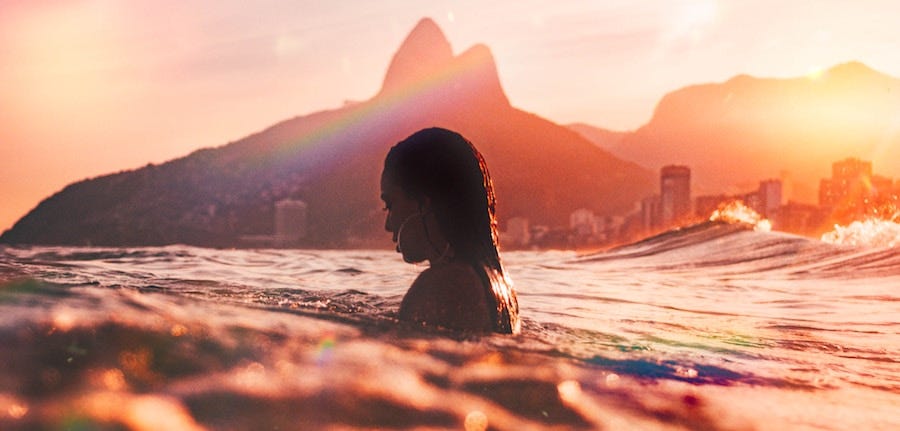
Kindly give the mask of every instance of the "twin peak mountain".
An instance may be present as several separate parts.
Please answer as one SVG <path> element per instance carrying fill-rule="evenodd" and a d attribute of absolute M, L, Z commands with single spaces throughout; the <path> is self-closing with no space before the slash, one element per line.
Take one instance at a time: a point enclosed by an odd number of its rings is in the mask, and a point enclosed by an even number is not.
<path fill-rule="evenodd" d="M 381 91 L 370 100 L 283 121 L 267 129 L 222 147 L 203 149 L 177 160 L 73 183 L 41 203 L 0 237 L 6 243 L 93 245 L 157 245 L 177 243 L 205 246 L 238 246 L 245 236 L 271 234 L 274 229 L 274 202 L 293 198 L 307 203 L 307 235 L 300 245 L 312 247 L 387 246 L 391 236 L 384 231 L 379 190 L 380 174 L 388 148 L 421 128 L 436 126 L 456 130 L 473 142 L 485 157 L 494 180 L 501 226 L 511 217 L 527 217 L 533 224 L 566 225 L 573 210 L 586 207 L 601 215 L 625 212 L 655 188 L 654 173 L 635 164 L 620 160 L 569 129 L 511 106 L 502 88 L 492 54 L 485 45 L 477 45 L 456 56 L 436 23 L 426 18 L 418 23 L 392 58 Z"/>

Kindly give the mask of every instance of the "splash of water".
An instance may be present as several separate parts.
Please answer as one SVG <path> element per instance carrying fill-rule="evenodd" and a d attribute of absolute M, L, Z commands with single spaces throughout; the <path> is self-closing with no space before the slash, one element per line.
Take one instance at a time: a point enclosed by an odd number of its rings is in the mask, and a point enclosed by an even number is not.
<path fill-rule="evenodd" d="M 717 221 L 729 223 L 740 223 L 753 226 L 755 231 L 767 232 L 771 231 L 771 222 L 759 215 L 756 211 L 745 205 L 743 201 L 739 200 L 733 200 L 721 204 L 709 217 L 709 221 Z"/>
<path fill-rule="evenodd" d="M 900 225 L 896 216 L 890 220 L 871 218 L 859 221 L 855 221 L 846 226 L 836 225 L 832 231 L 824 234 L 820 239 L 824 242 L 834 244 L 858 246 L 885 247 L 894 247 L 900 244 Z"/>

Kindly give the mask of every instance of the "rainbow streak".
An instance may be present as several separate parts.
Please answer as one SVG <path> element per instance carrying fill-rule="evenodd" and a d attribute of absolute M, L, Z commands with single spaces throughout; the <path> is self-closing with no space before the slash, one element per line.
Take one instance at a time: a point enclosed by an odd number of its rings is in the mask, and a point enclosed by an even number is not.
<path fill-rule="evenodd" d="M 415 100 L 439 90 L 444 90 L 470 76 L 477 76 L 472 72 L 493 64 L 493 60 L 490 55 L 469 55 L 463 54 L 455 58 L 437 72 L 418 79 L 412 79 L 400 87 L 387 92 L 383 90 L 370 100 L 349 107 L 315 113 L 302 118 L 313 122 L 315 116 L 327 116 L 332 117 L 315 126 L 312 131 L 285 143 L 278 143 L 278 149 L 258 161 L 262 164 L 295 156 L 301 152 L 311 152 L 326 151 L 329 143 L 334 144 L 346 137 L 365 136 L 368 129 L 386 125 L 405 109 L 415 109 Z M 287 122 L 274 126 L 270 131 L 281 126 Z"/>
<path fill-rule="evenodd" d="M 318 366 L 322 366 L 330 362 L 336 342 L 334 336 L 329 334 L 323 337 L 318 344 L 315 350 L 315 362 Z"/>

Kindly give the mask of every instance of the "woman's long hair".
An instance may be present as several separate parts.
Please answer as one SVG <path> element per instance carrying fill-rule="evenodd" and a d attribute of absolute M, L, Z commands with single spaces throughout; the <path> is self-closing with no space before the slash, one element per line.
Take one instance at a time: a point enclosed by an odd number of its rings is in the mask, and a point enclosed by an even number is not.
<path fill-rule="evenodd" d="M 471 143 L 458 133 L 443 128 L 427 128 L 419 131 L 392 147 L 385 160 L 384 173 L 395 181 L 408 196 L 415 199 L 429 198 L 436 219 L 454 252 L 454 257 L 471 265 L 482 280 L 489 303 L 493 308 L 494 331 L 505 333 L 517 333 L 520 327 L 517 299 L 511 282 L 503 270 L 497 246 L 497 224 L 495 216 L 495 198 L 492 181 L 483 157 Z"/>

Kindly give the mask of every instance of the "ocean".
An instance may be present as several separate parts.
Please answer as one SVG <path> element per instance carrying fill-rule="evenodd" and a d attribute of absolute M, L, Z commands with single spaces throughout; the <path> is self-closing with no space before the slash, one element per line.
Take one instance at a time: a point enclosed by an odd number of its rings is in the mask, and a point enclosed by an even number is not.
<path fill-rule="evenodd" d="M 522 334 L 476 336 L 423 328 L 395 320 L 404 291 L 423 268 L 403 263 L 397 253 L 380 250 L 224 250 L 177 246 L 145 248 L 1 247 L 0 255 L 0 429 L 268 430 L 429 429 L 500 430 L 556 429 L 851 430 L 900 429 L 900 235 L 890 221 L 863 228 L 882 232 L 878 244 L 852 233 L 850 226 L 821 241 L 777 232 L 761 232 L 741 223 L 705 222 L 608 251 L 586 254 L 569 251 L 519 251 L 503 253 L 504 262 L 517 289 L 523 323 Z"/>

